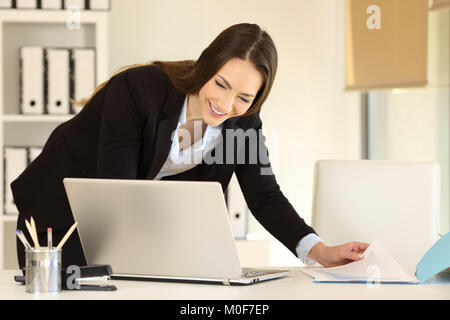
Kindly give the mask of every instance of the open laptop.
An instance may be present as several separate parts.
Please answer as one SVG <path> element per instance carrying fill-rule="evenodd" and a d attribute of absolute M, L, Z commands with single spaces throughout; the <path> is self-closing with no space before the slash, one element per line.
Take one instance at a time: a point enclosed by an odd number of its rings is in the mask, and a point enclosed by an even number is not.
<path fill-rule="evenodd" d="M 79 223 L 77 228 L 88 264 L 110 264 L 113 271 L 112 279 L 179 281 L 218 283 L 227 285 L 236 284 L 245 285 L 286 276 L 290 274 L 290 270 L 277 270 L 243 269 L 240 263 L 231 228 L 225 201 L 220 183 L 216 182 L 133 180 L 67 178 L 63 181 L 74 218 Z"/>

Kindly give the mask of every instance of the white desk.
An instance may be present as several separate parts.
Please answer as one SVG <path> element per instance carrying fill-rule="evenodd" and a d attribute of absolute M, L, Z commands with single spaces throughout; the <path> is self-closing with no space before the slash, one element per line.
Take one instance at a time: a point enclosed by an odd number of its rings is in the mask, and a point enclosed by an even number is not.
<path fill-rule="evenodd" d="M 34 294 L 26 293 L 24 286 L 14 282 L 14 275 L 19 275 L 20 271 L 0 271 L 0 299 L 4 300 L 9 299 L 17 300 L 32 299 L 69 299 L 73 300 L 84 299 L 94 300 L 99 299 L 118 299 L 122 300 L 133 299 L 138 300 L 142 299 L 165 300 L 280 300 L 351 299 L 363 300 L 376 299 L 408 299 L 417 299 L 450 300 L 450 272 L 438 275 L 423 284 L 380 284 L 378 288 L 369 288 L 367 284 L 335 284 L 313 283 L 311 278 L 301 272 L 298 267 L 294 267 L 291 276 L 247 286 L 230 286 L 201 284 L 135 281 L 121 281 L 117 280 L 108 282 L 117 286 L 118 290 L 113 292 L 69 291 L 63 291 L 57 294 Z"/>

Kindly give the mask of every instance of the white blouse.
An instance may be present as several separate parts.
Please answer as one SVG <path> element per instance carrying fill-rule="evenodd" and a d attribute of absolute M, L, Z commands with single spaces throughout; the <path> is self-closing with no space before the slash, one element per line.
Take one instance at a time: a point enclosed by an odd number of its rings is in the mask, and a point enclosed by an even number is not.
<path fill-rule="evenodd" d="M 223 141 L 219 139 L 222 131 L 223 124 L 213 127 L 208 125 L 202 138 L 197 141 L 192 145 L 190 147 L 180 151 L 180 145 L 178 137 L 178 132 L 180 125 L 185 124 L 186 122 L 187 96 L 186 96 L 178 122 L 177 128 L 172 135 L 172 145 L 167 159 L 154 180 L 159 180 L 163 177 L 177 174 L 191 169 L 202 162 L 203 157 L 220 143 Z"/>

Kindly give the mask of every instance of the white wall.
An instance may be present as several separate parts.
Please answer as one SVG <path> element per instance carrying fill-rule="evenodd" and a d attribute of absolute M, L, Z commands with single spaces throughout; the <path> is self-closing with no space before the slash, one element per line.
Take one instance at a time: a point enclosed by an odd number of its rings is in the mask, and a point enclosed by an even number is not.
<path fill-rule="evenodd" d="M 360 119 L 360 105 L 359 94 L 355 92 L 344 92 L 344 10 L 345 1 L 315 0 L 285 0 L 276 2 L 268 0 L 225 1 L 197 0 L 193 1 L 177 0 L 112 0 L 112 9 L 110 19 L 110 70 L 111 74 L 123 65 L 146 62 L 157 59 L 169 60 L 197 59 L 205 47 L 224 29 L 236 23 L 247 22 L 258 24 L 271 35 L 278 49 L 279 65 L 277 76 L 271 94 L 262 109 L 262 118 L 267 136 L 269 151 L 277 178 L 283 192 L 303 218 L 309 223 L 311 214 L 313 166 L 317 159 L 359 159 L 361 152 Z M 272 238 L 272 265 L 300 264 L 298 259 Z M 250 231 L 267 234 L 255 220 L 251 218 Z"/>
<path fill-rule="evenodd" d="M 371 155 L 376 159 L 406 160 L 419 161 L 438 161 L 441 165 L 441 211 L 439 225 L 440 234 L 446 234 L 450 228 L 449 199 L 449 112 L 450 96 L 449 67 L 450 11 L 447 10 L 429 12 L 428 47 L 428 85 L 424 88 L 403 89 L 399 90 L 375 91 L 370 93 L 372 109 L 371 131 L 370 135 Z"/>

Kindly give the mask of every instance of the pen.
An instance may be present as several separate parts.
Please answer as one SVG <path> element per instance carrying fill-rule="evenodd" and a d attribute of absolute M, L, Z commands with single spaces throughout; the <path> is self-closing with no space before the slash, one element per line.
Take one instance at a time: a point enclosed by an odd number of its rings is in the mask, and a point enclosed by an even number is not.
<path fill-rule="evenodd" d="M 56 248 L 57 250 L 61 249 L 64 244 L 70 236 L 76 227 L 77 226 L 77 222 L 75 222 L 67 232 L 63 238 L 59 243 Z"/>
<path fill-rule="evenodd" d="M 29 222 L 25 219 L 26 226 L 28 231 L 29 232 L 34 244 L 36 249 L 37 249 L 39 244 L 38 243 L 37 238 L 35 236 L 31 226 Z"/>
<path fill-rule="evenodd" d="M 39 243 L 37 233 L 36 227 L 33 217 L 29 218 L 31 219 L 31 226 L 34 233 L 34 234 L 36 241 L 36 249 L 41 249 Z"/>
<path fill-rule="evenodd" d="M 52 228 L 49 227 L 47 230 L 48 245 L 48 249 L 51 250 L 52 248 Z"/>
<path fill-rule="evenodd" d="M 32 248 L 28 241 L 27 240 L 25 236 L 21 230 L 16 230 L 16 234 L 17 236 L 21 241 L 24 245 L 26 249 L 31 250 Z"/>

